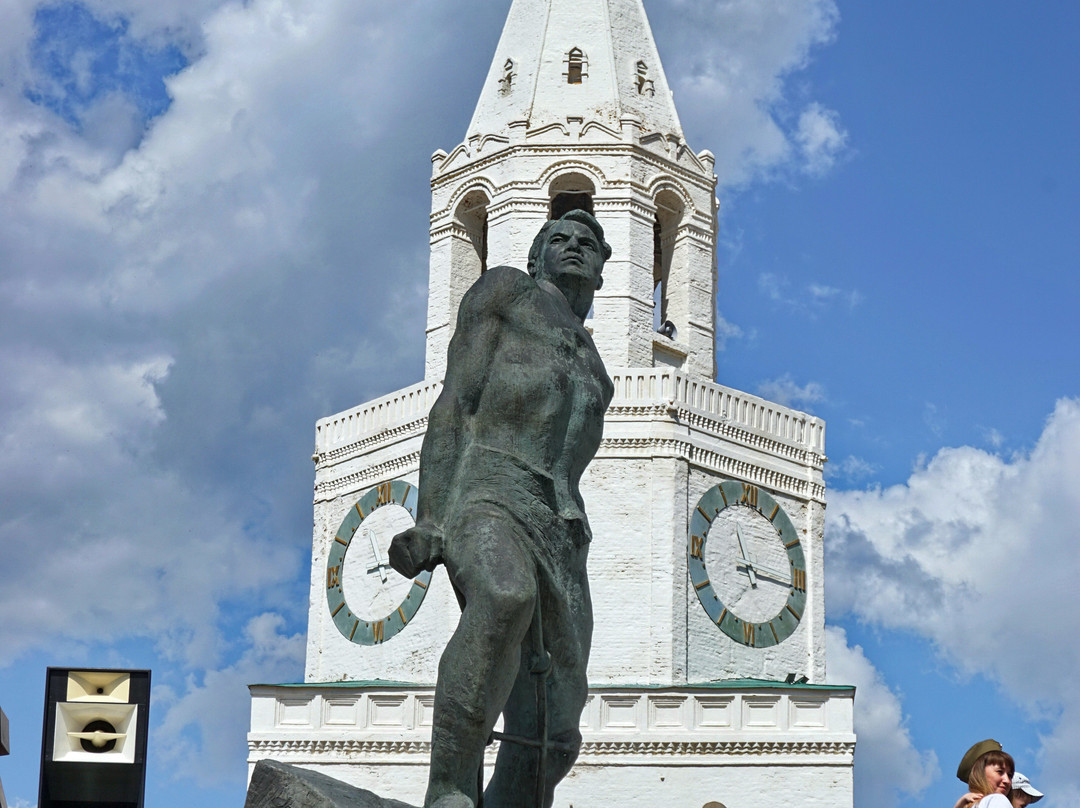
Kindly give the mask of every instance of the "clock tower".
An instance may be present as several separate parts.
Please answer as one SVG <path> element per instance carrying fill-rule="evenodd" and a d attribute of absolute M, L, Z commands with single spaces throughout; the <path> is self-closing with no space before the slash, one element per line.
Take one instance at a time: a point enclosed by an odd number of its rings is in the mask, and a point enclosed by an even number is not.
<path fill-rule="evenodd" d="M 401 580 L 385 563 L 388 540 L 412 518 L 426 415 L 439 392 L 458 305 L 467 288 L 491 265 L 524 266 L 532 239 L 543 223 L 574 207 L 594 212 L 613 250 L 587 323 L 615 386 L 602 443 L 580 486 L 594 535 L 588 564 L 595 625 L 589 671 L 591 695 L 582 718 L 583 747 L 577 765 L 556 792 L 556 805 L 656 805 L 659 798 L 695 808 L 715 800 L 729 807 L 790 803 L 794 793 L 813 795 L 810 804 L 852 805 L 853 689 L 826 682 L 824 622 L 824 423 L 812 416 L 715 383 L 717 182 L 712 154 L 688 147 L 641 0 L 514 0 L 464 141 L 432 156 L 432 199 L 425 379 L 416 385 L 319 421 L 316 427 L 315 518 L 305 683 L 254 687 L 250 761 L 268 756 L 314 768 L 385 795 L 417 803 L 423 798 L 434 681 L 439 657 L 459 612 L 444 571 L 413 581 Z"/>

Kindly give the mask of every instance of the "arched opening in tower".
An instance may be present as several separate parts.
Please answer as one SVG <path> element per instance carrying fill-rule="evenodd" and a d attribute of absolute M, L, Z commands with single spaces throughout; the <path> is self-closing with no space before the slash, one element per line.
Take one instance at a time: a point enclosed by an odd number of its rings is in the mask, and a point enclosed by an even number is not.
<path fill-rule="evenodd" d="M 549 219 L 558 219 L 569 211 L 580 209 L 594 215 L 593 197 L 595 193 L 595 186 L 584 174 L 574 172 L 562 175 L 552 182 L 549 188 Z"/>
<path fill-rule="evenodd" d="M 670 317 L 671 271 L 678 232 L 684 213 L 684 205 L 678 195 L 668 190 L 659 192 L 655 200 L 656 210 L 653 227 L 653 318 L 654 330 L 671 338 L 676 337 L 677 325 Z"/>
<path fill-rule="evenodd" d="M 488 234 L 488 211 L 489 199 L 482 190 L 474 190 L 465 195 L 455 211 L 454 221 L 460 238 L 467 243 L 457 257 L 460 265 L 470 284 L 478 278 L 487 268 Z"/>

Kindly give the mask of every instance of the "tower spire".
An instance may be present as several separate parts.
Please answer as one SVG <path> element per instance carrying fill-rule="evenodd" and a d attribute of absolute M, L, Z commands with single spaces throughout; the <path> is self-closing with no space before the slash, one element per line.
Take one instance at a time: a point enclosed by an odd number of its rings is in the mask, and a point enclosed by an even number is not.
<path fill-rule="evenodd" d="M 552 125 L 565 125 L 569 117 L 597 123 L 617 130 L 623 117 L 632 116 L 641 121 L 644 130 L 682 139 L 682 129 L 641 0 L 513 0 L 486 82 L 468 129 L 468 137 L 509 134 L 511 122 L 523 121 L 533 131 Z"/>

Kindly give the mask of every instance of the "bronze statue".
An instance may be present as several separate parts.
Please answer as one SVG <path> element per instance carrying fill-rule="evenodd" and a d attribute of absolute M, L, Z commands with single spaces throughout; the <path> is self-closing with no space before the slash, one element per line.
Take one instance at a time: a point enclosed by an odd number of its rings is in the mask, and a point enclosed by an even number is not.
<path fill-rule="evenodd" d="M 484 752 L 500 712 L 505 720 L 494 774 L 482 797 L 485 808 L 552 804 L 555 785 L 570 771 L 580 746 L 579 720 L 587 695 L 587 667 L 593 619 L 585 564 L 591 535 L 578 485 L 584 470 L 597 451 L 613 387 L 584 322 L 611 250 L 595 217 L 581 209 L 544 224 L 530 250 L 527 275 L 512 267 L 500 266 L 485 272 L 463 297 L 449 351 L 444 390 L 432 408 L 422 448 L 417 523 L 392 541 L 390 563 L 406 577 L 443 563 L 464 611 L 440 661 L 433 722 L 431 767 L 425 807 L 473 808 L 479 801 L 478 786 Z"/>

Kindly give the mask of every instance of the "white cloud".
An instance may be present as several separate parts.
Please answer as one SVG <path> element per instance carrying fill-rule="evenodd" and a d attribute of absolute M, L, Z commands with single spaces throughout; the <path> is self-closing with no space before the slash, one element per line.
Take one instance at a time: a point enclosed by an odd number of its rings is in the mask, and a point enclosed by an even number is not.
<path fill-rule="evenodd" d="M 784 277 L 770 272 L 760 273 L 758 280 L 758 289 L 769 299 L 776 302 L 795 303 L 789 294 L 790 281 Z"/>
<path fill-rule="evenodd" d="M 662 53 L 689 140 L 709 142 L 695 148 L 707 147 L 715 153 L 720 184 L 731 189 L 785 170 L 819 174 L 835 161 L 846 144 L 846 136 L 836 114 L 813 102 L 803 104 L 785 83 L 787 78 L 807 65 L 812 51 L 834 40 L 840 15 L 834 0 L 664 0 L 651 15 L 652 24 L 672 46 Z M 805 108 L 796 118 L 790 109 L 800 104 Z"/>
<path fill-rule="evenodd" d="M 902 712 L 900 699 L 885 683 L 880 673 L 866 657 L 861 647 L 848 645 L 846 631 L 829 626 L 826 630 L 826 650 L 829 663 L 829 681 L 856 686 L 855 730 L 857 737 L 855 756 L 855 806 L 872 805 L 876 808 L 889 808 L 899 803 L 901 795 L 916 797 L 941 773 L 934 752 L 920 752 L 915 747 Z"/>
<path fill-rule="evenodd" d="M 819 283 L 809 282 L 797 290 L 793 289 L 791 281 L 787 276 L 771 272 L 762 272 L 758 278 L 758 290 L 769 300 L 812 317 L 816 317 L 820 313 L 831 307 L 840 306 L 850 311 L 862 302 L 862 294 L 856 290 L 845 290 Z"/>
<path fill-rule="evenodd" d="M 823 386 L 816 382 L 808 382 L 802 386 L 797 385 L 790 374 L 786 374 L 779 378 L 763 382 L 759 384 L 756 391 L 758 395 L 786 406 L 805 407 L 825 400 L 825 392 Z"/>
<path fill-rule="evenodd" d="M 947 413 L 944 409 L 931 402 L 925 402 L 923 409 L 923 421 L 926 426 L 934 435 L 939 437 L 943 434 L 948 422 Z"/>
<path fill-rule="evenodd" d="M 816 102 L 810 104 L 801 114 L 793 137 L 800 151 L 805 171 L 812 176 L 822 176 L 830 170 L 846 147 L 848 135 L 840 123 L 838 114 L 834 111 L 826 109 Z"/>
<path fill-rule="evenodd" d="M 0 613 L 18 617 L 0 622 L 0 641 L 8 661 L 47 638 L 144 636 L 155 638 L 162 651 L 190 664 L 212 661 L 218 652 L 217 602 L 223 595 L 255 591 L 281 580 L 295 562 L 285 551 L 246 534 L 221 497 L 196 493 L 190 484 L 153 462 L 149 444 L 165 417 L 154 387 L 167 377 L 168 359 L 161 357 L 129 363 L 87 361 L 76 366 L 44 353 L 0 360 L 0 372 L 10 385 L 10 406 L 0 414 L 0 477 L 12 504 L 0 518 L 0 547 L 4 547 Z M 62 589 L 67 602 L 85 604 L 77 610 L 56 609 L 55 590 Z M 49 537 L 47 554 L 39 551 L 41 536 Z"/>
<path fill-rule="evenodd" d="M 244 628 L 244 650 L 239 660 L 223 669 L 206 671 L 200 682 L 190 679 L 186 692 L 178 696 L 171 692 L 155 693 L 155 700 L 166 705 L 166 715 L 155 737 L 163 758 L 173 767 L 176 779 L 192 779 L 203 785 L 212 785 L 233 780 L 236 776 L 236 761 L 246 754 L 245 738 L 249 727 L 250 705 L 247 686 L 254 683 L 294 682 L 302 680 L 305 639 L 303 634 L 288 635 L 282 632 L 285 621 L 279 614 L 266 613 L 252 618 Z"/>
<path fill-rule="evenodd" d="M 1080 758 L 1080 693 L 1072 681 L 1080 663 L 1080 645 L 1068 639 L 1080 632 L 1080 614 L 1076 610 L 1075 586 L 1080 577 L 1080 556 L 1076 552 L 1075 526 L 1080 523 L 1080 400 L 1060 400 L 1033 450 L 1008 460 L 975 448 L 942 449 L 903 484 L 880 490 L 831 492 L 827 537 L 831 612 L 854 616 L 876 626 L 913 632 L 930 640 L 942 657 L 966 675 L 985 674 L 1032 716 L 1048 722 L 1051 728 L 1041 739 L 1042 772 L 1049 791 L 1077 787 Z M 1022 638 L 1023 653 L 1016 652 L 1016 638 Z"/>
<path fill-rule="evenodd" d="M 828 479 L 839 479 L 852 483 L 860 481 L 873 476 L 880 471 L 880 467 L 860 457 L 850 455 L 838 462 L 832 461 L 825 467 L 825 474 Z"/>
<path fill-rule="evenodd" d="M 721 315 L 717 313 L 716 322 L 716 342 L 718 350 L 724 350 L 728 340 L 737 339 L 743 337 L 743 330 L 737 325 L 729 322 Z"/>
<path fill-rule="evenodd" d="M 0 12 L 0 165 L 0 379 L 0 488 L 5 506 L 0 518 L 0 665 L 16 664 L 35 649 L 63 650 L 63 656 L 100 660 L 130 655 L 109 649 L 129 646 L 155 667 L 155 705 L 177 765 L 242 782 L 248 681 L 299 678 L 303 641 L 276 628 L 268 640 L 256 616 L 273 607 L 297 625 L 305 613 L 310 534 L 311 438 L 314 419 L 412 382 L 421 376 L 426 281 L 427 156 L 437 146 L 453 146 L 468 117 L 446 130 L 476 86 L 470 72 L 442 69 L 463 59 L 457 44 L 478 15 L 416 2 L 388 6 L 305 0 L 255 0 L 247 4 L 199 2 L 92 2 L 95 13 L 134 12 L 130 34 L 166 40 L 177 32 L 194 63 L 168 82 L 174 104 L 148 131 L 133 132 L 131 98 L 107 95 L 86 111 L 82 135 L 21 93 L 36 78 L 26 57 L 35 4 L 15 1 Z M 251 636 L 238 638 L 232 626 L 250 619 Z M 57 590 L 80 609 L 56 608 Z M 416 37 L 428 45 L 419 55 L 405 47 Z"/>
<path fill-rule="evenodd" d="M 836 300 L 846 304 L 850 308 L 856 307 L 862 300 L 862 294 L 856 290 L 845 290 L 821 284 L 812 283 L 807 286 L 811 300 L 816 304 L 823 305 Z"/>

